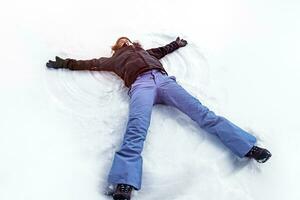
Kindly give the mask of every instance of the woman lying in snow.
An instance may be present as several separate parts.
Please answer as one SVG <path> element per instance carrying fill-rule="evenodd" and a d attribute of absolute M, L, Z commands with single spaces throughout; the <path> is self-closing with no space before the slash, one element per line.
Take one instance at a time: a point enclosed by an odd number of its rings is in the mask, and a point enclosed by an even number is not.
<path fill-rule="evenodd" d="M 193 120 L 199 124 L 199 126 L 209 133 L 216 135 L 233 153 L 239 157 L 245 157 L 252 158 L 261 163 L 265 162 L 271 157 L 271 153 L 266 149 L 255 146 L 256 140 L 254 136 L 238 127 L 222 116 L 218 116 L 206 107 L 197 99 L 190 94 L 181 86 L 177 82 L 175 76 L 169 76 L 159 60 L 160 59 L 179 48 L 187 45 L 187 41 L 178 37 L 170 43 L 161 47 L 144 50 L 140 44 L 136 42 L 131 42 L 129 38 L 125 37 L 120 37 L 112 48 L 113 54 L 111 57 L 102 57 L 98 59 L 85 60 L 65 59 L 56 56 L 56 61 L 50 61 L 45 65 L 49 68 L 66 68 L 72 70 L 80 70 L 111 71 L 115 73 L 124 80 L 125 85 L 129 88 L 128 93 L 130 100 L 129 117 L 126 130 L 121 147 L 115 154 L 111 169 L 108 176 L 108 182 L 114 185 L 113 197 L 115 200 L 130 199 L 132 190 L 140 190 L 141 186 L 142 168 L 142 158 L 141 154 L 149 125 L 152 111 L 153 105 L 158 104 L 170 105 L 175 107 L 187 115 Z"/>

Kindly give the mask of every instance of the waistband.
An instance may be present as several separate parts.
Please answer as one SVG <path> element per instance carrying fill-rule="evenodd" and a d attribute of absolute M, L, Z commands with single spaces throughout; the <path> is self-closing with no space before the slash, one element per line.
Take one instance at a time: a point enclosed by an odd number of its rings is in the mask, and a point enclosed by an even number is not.
<path fill-rule="evenodd" d="M 146 71 L 139 74 L 138 77 L 143 75 L 152 73 L 159 72 L 163 74 L 168 74 L 164 71 L 156 68 L 152 69 Z"/>

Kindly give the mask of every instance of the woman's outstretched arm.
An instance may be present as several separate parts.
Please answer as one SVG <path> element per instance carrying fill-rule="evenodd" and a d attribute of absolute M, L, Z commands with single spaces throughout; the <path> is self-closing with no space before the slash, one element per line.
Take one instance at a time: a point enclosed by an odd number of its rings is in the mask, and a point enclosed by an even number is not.
<path fill-rule="evenodd" d="M 111 58 L 106 57 L 102 57 L 98 59 L 82 60 L 70 59 L 72 58 L 63 59 L 57 56 L 55 57 L 55 61 L 49 60 L 46 65 L 49 68 L 54 68 L 56 69 L 60 68 L 64 68 L 72 70 L 82 70 L 101 71 L 113 71 L 113 67 Z"/>
<path fill-rule="evenodd" d="M 177 37 L 175 41 L 173 41 L 170 43 L 164 46 L 156 48 L 153 48 L 146 50 L 149 54 L 157 58 L 158 59 L 160 59 L 166 55 L 170 53 L 171 53 L 177 49 L 186 45 L 187 43 L 187 41 L 178 37 Z"/>

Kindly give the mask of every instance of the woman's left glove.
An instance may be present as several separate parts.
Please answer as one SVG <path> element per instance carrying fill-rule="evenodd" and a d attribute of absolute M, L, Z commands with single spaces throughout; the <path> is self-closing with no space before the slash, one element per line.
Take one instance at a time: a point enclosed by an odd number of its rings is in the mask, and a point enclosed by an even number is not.
<path fill-rule="evenodd" d="M 62 68 L 66 68 L 64 67 L 65 63 L 65 59 L 59 58 L 61 57 L 56 56 L 55 59 L 55 61 L 49 60 L 46 64 L 47 67 L 50 68 L 56 68 L 54 69 Z"/>
<path fill-rule="evenodd" d="M 183 39 L 180 39 L 180 37 L 177 37 L 176 39 L 176 43 L 180 46 L 178 47 L 183 47 L 187 45 L 187 41 Z"/>

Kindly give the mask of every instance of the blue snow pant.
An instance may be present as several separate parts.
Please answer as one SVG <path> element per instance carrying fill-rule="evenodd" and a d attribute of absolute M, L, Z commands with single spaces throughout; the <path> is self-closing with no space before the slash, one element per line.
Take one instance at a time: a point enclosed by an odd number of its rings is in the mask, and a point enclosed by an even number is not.
<path fill-rule="evenodd" d="M 152 69 L 139 75 L 135 81 L 131 86 L 128 92 L 130 98 L 129 117 L 125 134 L 124 135 L 123 142 L 119 150 L 115 152 L 114 158 L 111 169 L 108 176 L 108 182 L 114 185 L 120 183 L 125 183 L 133 186 L 136 190 L 140 190 L 142 177 L 142 166 L 143 162 L 141 154 L 149 125 L 150 125 L 151 112 L 154 104 L 160 104 L 169 105 L 175 107 L 187 115 L 199 125 L 205 131 L 218 137 L 224 145 L 228 147 L 233 153 L 239 157 L 244 157 L 247 152 L 251 149 L 256 141 L 255 137 L 235 125 L 225 118 L 216 114 L 200 103 L 198 99 L 194 97 L 178 84 L 175 76 L 170 76 L 156 69 Z"/>

